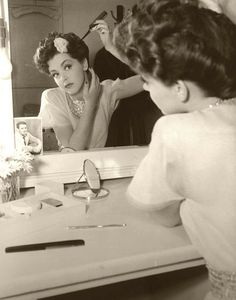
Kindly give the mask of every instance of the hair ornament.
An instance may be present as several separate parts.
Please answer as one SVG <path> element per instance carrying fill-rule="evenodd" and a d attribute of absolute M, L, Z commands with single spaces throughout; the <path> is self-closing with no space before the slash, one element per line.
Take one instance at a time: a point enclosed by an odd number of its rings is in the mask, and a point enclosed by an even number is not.
<path fill-rule="evenodd" d="M 55 37 L 54 44 L 55 47 L 59 53 L 67 53 L 68 51 L 67 47 L 69 42 L 65 39 L 60 37 L 57 37 L 56 39 Z"/>

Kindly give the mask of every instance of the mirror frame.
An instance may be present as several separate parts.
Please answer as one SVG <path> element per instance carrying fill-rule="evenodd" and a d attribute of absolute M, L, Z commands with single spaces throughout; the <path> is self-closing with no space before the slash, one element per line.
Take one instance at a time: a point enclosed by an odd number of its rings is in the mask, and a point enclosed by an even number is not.
<path fill-rule="evenodd" d="M 25 174 L 21 176 L 21 187 L 33 187 L 38 183 L 46 180 L 50 180 L 62 183 L 69 183 L 76 182 L 83 172 L 83 163 L 85 159 L 90 159 L 95 165 L 99 172 L 102 179 L 109 179 L 127 177 L 132 177 L 134 174 L 140 162 L 146 153 L 148 148 L 147 146 L 130 146 L 126 147 L 117 147 L 87 150 L 70 153 L 55 153 L 36 156 L 33 163 L 33 171 L 29 174 Z M 0 117 L 3 117 L 0 125 L 6 130 L 5 135 L 9 138 L 5 142 L 4 148 L 13 151 L 14 145 L 13 109 L 12 84 L 11 78 L 7 80 L 0 80 L 0 84 L 1 90 L 4 90 L 4 108 L 1 112 Z M 5 21 L 9 31 L 8 0 L 3 0 L 3 8 Z M 7 38 L 9 53 L 10 51 L 9 35 Z"/>

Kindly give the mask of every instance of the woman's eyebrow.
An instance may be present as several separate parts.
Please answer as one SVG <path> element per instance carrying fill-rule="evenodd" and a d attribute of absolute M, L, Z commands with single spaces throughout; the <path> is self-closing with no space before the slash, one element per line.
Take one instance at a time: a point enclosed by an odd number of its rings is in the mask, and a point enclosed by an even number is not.
<path fill-rule="evenodd" d="M 64 66 L 67 62 L 71 62 L 71 60 L 67 58 L 66 60 L 65 58 L 65 60 L 61 62 L 61 66 Z"/>

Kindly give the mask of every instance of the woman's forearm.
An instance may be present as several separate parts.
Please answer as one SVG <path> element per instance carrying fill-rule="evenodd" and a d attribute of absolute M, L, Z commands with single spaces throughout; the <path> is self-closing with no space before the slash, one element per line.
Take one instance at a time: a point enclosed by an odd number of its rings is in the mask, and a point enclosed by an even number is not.
<path fill-rule="evenodd" d="M 78 120 L 76 128 L 72 134 L 69 141 L 70 147 L 76 150 L 84 150 L 89 148 L 90 142 L 94 124 L 94 122 L 99 104 L 102 88 L 100 84 L 99 79 L 96 75 L 93 69 L 89 69 L 89 76 L 85 80 L 83 91 L 83 96 L 85 100 L 85 107 L 84 111 L 81 116 Z"/>
<path fill-rule="evenodd" d="M 87 102 L 86 107 L 84 113 L 78 121 L 76 129 L 75 129 L 70 138 L 69 143 L 69 147 L 70 147 L 75 150 L 83 150 L 88 149 L 90 142 L 94 124 L 94 120 L 96 115 L 97 109 L 96 105 L 88 103 Z"/>

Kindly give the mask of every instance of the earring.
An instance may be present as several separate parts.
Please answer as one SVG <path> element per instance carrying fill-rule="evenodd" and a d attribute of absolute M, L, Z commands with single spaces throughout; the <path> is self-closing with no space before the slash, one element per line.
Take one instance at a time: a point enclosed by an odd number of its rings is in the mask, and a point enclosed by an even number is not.
<path fill-rule="evenodd" d="M 179 84 L 177 87 L 177 94 L 179 97 L 183 97 L 184 93 L 183 94 L 183 90 Z"/>
<path fill-rule="evenodd" d="M 84 72 L 84 83 L 87 84 L 88 84 L 88 77 L 86 69 Z"/>

